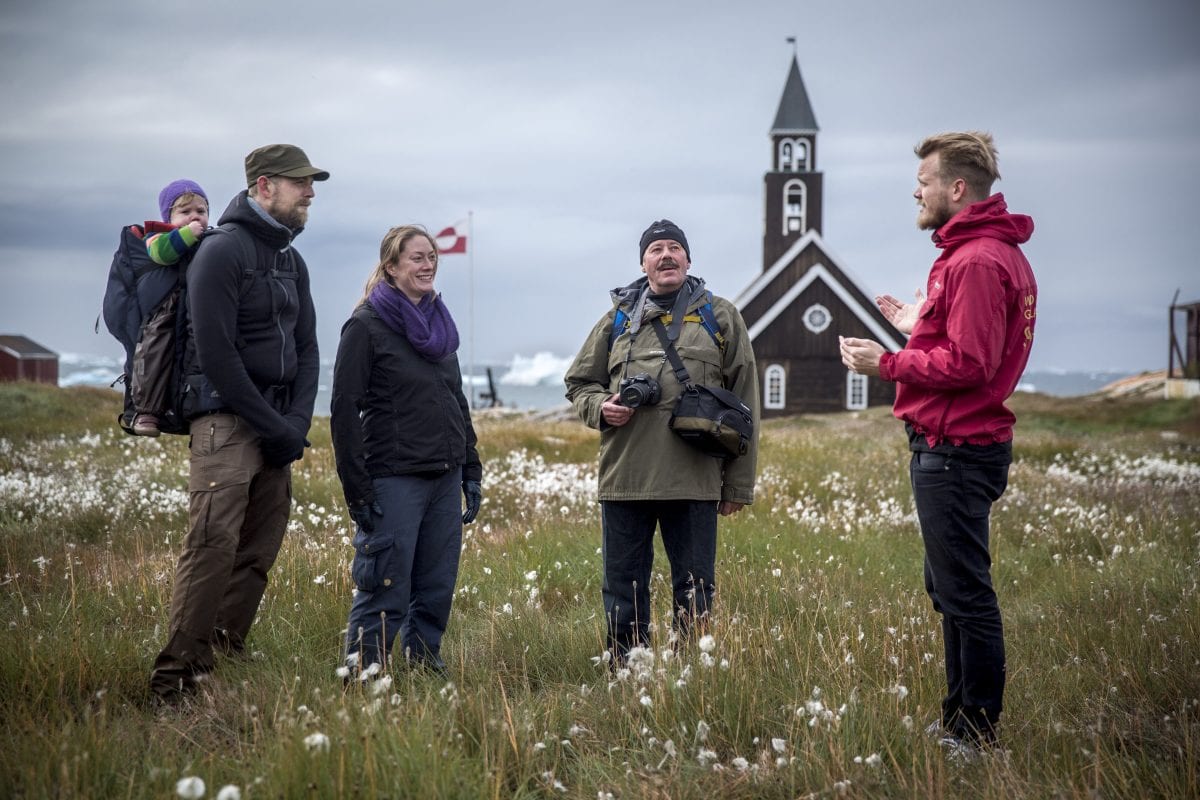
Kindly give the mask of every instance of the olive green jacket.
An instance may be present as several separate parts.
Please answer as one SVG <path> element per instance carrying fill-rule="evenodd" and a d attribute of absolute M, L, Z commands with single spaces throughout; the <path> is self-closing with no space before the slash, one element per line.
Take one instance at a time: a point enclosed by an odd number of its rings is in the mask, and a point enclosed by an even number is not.
<path fill-rule="evenodd" d="M 726 342 L 724 354 L 700 323 L 684 322 L 675 346 L 694 383 L 728 388 L 753 410 L 755 432 L 747 453 L 735 459 L 716 459 L 690 446 L 670 430 L 667 424 L 681 389 L 649 319 L 635 333 L 623 332 L 609 350 L 609 340 L 617 307 L 622 307 L 631 318 L 648 281 L 644 276 L 628 286 L 612 292 L 615 307 L 596 324 L 565 376 L 567 396 L 584 423 L 601 431 L 599 466 L 599 500 L 607 501 L 684 499 L 709 501 L 724 500 L 747 504 L 752 502 L 755 483 L 759 413 L 757 369 L 747 329 L 735 305 L 714 295 L 711 306 Z M 637 407 L 628 423 L 616 428 L 602 421 L 601 405 L 617 391 L 622 378 L 647 372 L 661 384 L 661 400 L 655 405 Z M 691 293 L 687 314 L 692 315 L 708 300 L 703 280 L 689 276 L 683 290 Z"/>

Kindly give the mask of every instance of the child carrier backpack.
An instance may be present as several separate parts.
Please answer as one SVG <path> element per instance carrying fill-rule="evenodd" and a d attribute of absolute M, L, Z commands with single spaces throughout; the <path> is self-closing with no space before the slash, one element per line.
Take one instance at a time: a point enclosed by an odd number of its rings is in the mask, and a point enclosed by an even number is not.
<path fill-rule="evenodd" d="M 111 264 L 101 313 L 109 331 L 125 348 L 124 372 L 112 384 L 123 384 L 124 396 L 123 408 L 116 422 L 126 433 L 133 434 L 132 425 L 135 414 L 132 386 L 135 353 L 150 322 L 157 316 L 174 308 L 173 340 L 171 344 L 170 373 L 165 407 L 158 410 L 160 433 L 189 434 L 190 419 L 198 414 L 215 409 L 209 398 L 216 396 L 200 377 L 188 313 L 186 274 L 190 254 L 175 265 L 165 266 L 155 263 L 147 254 L 145 237 L 154 233 L 169 231 L 173 226 L 151 221 L 142 226 L 132 225 L 124 228 Z M 239 238 L 251 266 L 246 272 L 252 273 L 255 267 L 254 248 L 249 236 L 243 233 Z M 238 227 L 227 225 L 205 231 L 204 237 L 216 233 L 233 233 Z"/>

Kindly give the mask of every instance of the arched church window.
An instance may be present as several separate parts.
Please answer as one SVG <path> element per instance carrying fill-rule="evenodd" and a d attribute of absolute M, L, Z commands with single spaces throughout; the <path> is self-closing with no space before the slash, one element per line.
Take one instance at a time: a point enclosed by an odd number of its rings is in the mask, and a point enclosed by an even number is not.
<path fill-rule="evenodd" d="M 809 143 L 805 140 L 801 139 L 796 141 L 793 162 L 793 171 L 798 172 L 807 172 L 811 171 L 810 158 L 810 152 Z"/>
<path fill-rule="evenodd" d="M 803 233 L 806 229 L 806 186 L 802 180 L 791 180 L 784 185 L 783 210 L 783 232 L 785 236 L 796 233 Z"/>
<path fill-rule="evenodd" d="M 851 410 L 862 410 L 867 408 L 868 402 L 868 380 L 867 376 L 847 371 L 846 398 L 846 409 Z"/>
<path fill-rule="evenodd" d="M 789 172 L 793 171 L 794 154 L 793 145 L 790 140 L 784 140 L 780 142 L 779 153 L 779 163 L 778 170 L 782 172 Z"/>
<path fill-rule="evenodd" d="M 764 378 L 764 390 L 763 407 L 769 409 L 784 409 L 786 402 L 785 386 L 786 374 L 783 366 L 779 364 L 771 364 L 766 368 Z"/>

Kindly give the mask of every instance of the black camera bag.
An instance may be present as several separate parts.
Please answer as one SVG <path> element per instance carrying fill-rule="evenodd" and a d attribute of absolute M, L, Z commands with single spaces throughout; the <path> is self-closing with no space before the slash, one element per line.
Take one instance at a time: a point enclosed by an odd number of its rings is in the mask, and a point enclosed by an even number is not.
<path fill-rule="evenodd" d="M 753 434 L 753 416 L 750 408 L 733 393 L 721 387 L 694 384 L 680 358 L 661 321 L 656 318 L 653 325 L 675 374 L 684 389 L 674 407 L 668 424 L 672 431 L 689 444 L 708 455 L 720 458 L 734 458 L 746 454 Z"/>

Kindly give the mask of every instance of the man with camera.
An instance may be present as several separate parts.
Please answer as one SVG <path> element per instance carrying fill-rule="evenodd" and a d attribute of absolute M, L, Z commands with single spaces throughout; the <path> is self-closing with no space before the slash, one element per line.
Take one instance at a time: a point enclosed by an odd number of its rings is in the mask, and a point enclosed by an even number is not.
<path fill-rule="evenodd" d="M 673 596 L 672 642 L 703 628 L 713 605 L 717 515 L 731 516 L 753 500 L 757 446 L 758 396 L 757 371 L 749 336 L 741 315 L 730 302 L 707 291 L 703 279 L 688 275 L 691 253 L 684 232 L 668 219 L 652 223 L 639 240 L 643 277 L 612 292 L 613 308 L 597 323 L 566 374 L 567 396 L 584 423 L 601 431 L 599 474 L 604 570 L 602 591 L 608 626 L 608 647 L 619 664 L 633 647 L 649 645 L 650 592 L 654 531 L 659 528 L 671 567 Z M 693 446 L 671 429 L 673 410 L 690 383 L 729 390 L 741 400 L 755 430 L 741 442 L 743 454 L 717 458 Z M 685 369 L 683 382 L 671 356 Z"/>

